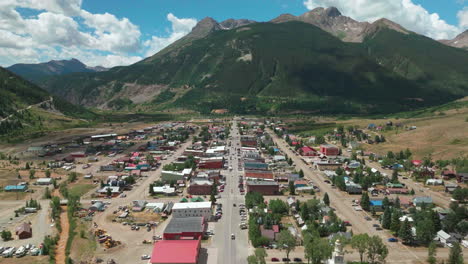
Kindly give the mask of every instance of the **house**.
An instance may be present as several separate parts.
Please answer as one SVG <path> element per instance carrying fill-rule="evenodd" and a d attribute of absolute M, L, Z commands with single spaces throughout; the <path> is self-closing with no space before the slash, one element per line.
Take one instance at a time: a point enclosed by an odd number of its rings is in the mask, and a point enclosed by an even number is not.
<path fill-rule="evenodd" d="M 32 229 L 29 223 L 24 223 L 22 224 L 16 228 L 15 233 L 18 237 L 18 239 L 24 239 L 31 238 L 32 236 Z"/>
<path fill-rule="evenodd" d="M 256 147 L 257 145 L 257 138 L 256 136 L 244 135 L 242 135 L 240 141 L 242 146 L 251 147 Z"/>
<path fill-rule="evenodd" d="M 144 210 L 146 203 L 146 201 L 142 200 L 135 200 L 133 201 L 132 202 L 132 211 L 135 212 L 142 212 Z"/>
<path fill-rule="evenodd" d="M 457 174 L 457 181 L 463 183 L 468 183 L 468 172 L 461 172 Z"/>
<path fill-rule="evenodd" d="M 455 172 L 449 170 L 445 170 L 443 171 L 442 171 L 441 175 L 443 179 L 447 180 L 452 178 L 456 178 L 456 176 L 457 176 Z"/>
<path fill-rule="evenodd" d="M 353 182 L 349 182 L 347 183 L 346 184 L 346 192 L 348 192 L 350 194 L 361 194 L 362 192 L 362 186 Z"/>
<path fill-rule="evenodd" d="M 26 185 L 8 185 L 4 187 L 4 191 L 7 192 L 23 192 L 27 190 L 28 188 L 28 186 Z"/>
<path fill-rule="evenodd" d="M 174 264 L 178 263 L 182 264 L 198 264 L 201 244 L 201 240 L 161 240 L 154 243 L 153 250 L 151 256 L 151 258 L 148 263 L 155 264 Z"/>
<path fill-rule="evenodd" d="M 303 180 L 298 180 L 294 181 L 294 186 L 297 188 L 301 187 L 305 187 L 309 185 L 308 184 L 307 181 Z"/>
<path fill-rule="evenodd" d="M 440 185 L 444 185 L 444 181 L 441 179 L 427 179 L 426 181 L 426 185 L 435 185 L 433 186 Z"/>
<path fill-rule="evenodd" d="M 386 187 L 389 188 L 395 188 L 393 189 L 401 188 L 405 188 L 405 185 L 400 183 L 387 183 Z"/>
<path fill-rule="evenodd" d="M 322 144 L 320 147 L 320 152 L 326 156 L 338 156 L 340 152 L 340 150 L 337 146 L 330 144 Z"/>
<path fill-rule="evenodd" d="M 268 170 L 268 164 L 260 162 L 246 161 L 245 163 L 244 161 L 244 166 L 245 170 Z"/>
<path fill-rule="evenodd" d="M 51 178 L 39 178 L 39 180 L 38 178 L 36 182 L 37 184 L 38 185 L 49 185 L 53 183 L 53 179 Z"/>
<path fill-rule="evenodd" d="M 151 210 L 155 212 L 159 212 L 157 213 L 163 212 L 165 205 L 164 203 L 150 202 L 151 203 L 147 203 L 145 207 L 146 209 Z"/>
<path fill-rule="evenodd" d="M 188 217 L 184 218 L 172 218 L 168 225 L 166 227 L 163 234 L 163 238 L 166 240 L 174 240 L 185 239 L 183 240 L 189 239 L 196 240 L 201 239 L 206 228 L 205 222 L 203 217 Z"/>
<path fill-rule="evenodd" d="M 413 199 L 413 203 L 416 207 L 420 207 L 424 204 L 428 206 L 432 205 L 433 201 L 431 197 L 427 196 L 422 196 L 424 197 L 416 197 Z"/>
<path fill-rule="evenodd" d="M 303 156 L 319 156 L 318 151 L 313 148 L 306 146 L 303 147 L 299 149 L 299 153 Z"/>
<path fill-rule="evenodd" d="M 247 181 L 247 192 L 258 192 L 264 195 L 275 195 L 279 194 L 279 185 L 277 182 L 271 181 Z"/>
<path fill-rule="evenodd" d="M 276 239 L 276 237 L 279 233 L 279 226 L 277 225 L 272 225 L 271 229 L 267 229 L 263 226 L 265 225 L 260 225 L 260 228 L 261 236 L 264 237 L 268 238 L 271 241 L 275 241 Z"/>
<path fill-rule="evenodd" d="M 188 193 L 192 195 L 207 195 L 211 194 L 213 184 L 211 181 L 204 179 L 196 179 L 192 180 L 187 190 Z"/>
<path fill-rule="evenodd" d="M 273 157 L 273 161 L 276 162 L 286 161 L 286 157 L 282 155 L 274 155 Z"/>
<path fill-rule="evenodd" d="M 456 239 L 449 234 L 442 230 L 441 230 L 437 232 L 436 239 L 442 244 L 445 246 L 448 246 L 455 242 L 459 242 Z"/>
<path fill-rule="evenodd" d="M 459 184 L 453 183 L 445 183 L 445 192 L 451 193 L 457 189 L 457 188 L 461 188 L 457 185 Z"/>
<path fill-rule="evenodd" d="M 383 211 L 383 204 L 382 200 L 370 200 L 370 207 L 374 209 L 377 212 L 379 212 Z"/>
<path fill-rule="evenodd" d="M 104 196 L 108 196 L 108 191 L 110 188 L 111 196 L 113 196 L 114 197 L 119 195 L 120 193 L 120 187 L 118 186 L 106 186 L 101 189 L 97 191 L 99 195 Z"/>
<path fill-rule="evenodd" d="M 172 208 L 173 217 L 177 218 L 180 217 L 204 217 L 204 219 L 209 220 L 211 219 L 212 213 L 212 206 L 211 202 L 190 202 L 186 203 L 175 203 L 173 207 Z"/>
<path fill-rule="evenodd" d="M 328 171 L 334 171 L 340 167 L 342 167 L 342 163 L 329 161 L 318 161 L 315 163 L 318 170 L 322 171 L 330 170 Z"/>

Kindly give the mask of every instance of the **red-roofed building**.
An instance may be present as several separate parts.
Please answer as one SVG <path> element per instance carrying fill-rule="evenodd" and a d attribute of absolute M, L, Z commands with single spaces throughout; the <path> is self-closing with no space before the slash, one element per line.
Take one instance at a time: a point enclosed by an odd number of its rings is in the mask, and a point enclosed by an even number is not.
<path fill-rule="evenodd" d="M 198 262 L 199 255 L 201 243 L 200 240 L 160 240 L 155 243 L 153 249 L 150 261 L 149 263 L 154 264 L 197 264 Z"/>
<path fill-rule="evenodd" d="M 305 146 L 301 148 L 300 147 L 299 151 L 302 156 L 318 156 L 318 151 L 310 147 L 306 146 Z"/>
<path fill-rule="evenodd" d="M 272 180 L 274 179 L 273 172 L 271 171 L 266 171 L 256 170 L 258 171 L 250 170 L 246 170 L 245 173 L 244 172 L 246 178 L 253 179 Z"/>
<path fill-rule="evenodd" d="M 330 144 L 322 144 L 320 147 L 320 152 L 327 156 L 335 156 L 339 155 L 340 150 L 337 146 Z"/>
<path fill-rule="evenodd" d="M 260 230 L 262 237 L 265 237 L 269 239 L 270 240 L 274 241 L 276 240 L 276 236 L 279 232 L 279 226 L 277 225 L 272 225 L 272 228 L 270 229 L 265 229 L 263 224 L 262 226 L 261 224 L 260 229 Z"/>
<path fill-rule="evenodd" d="M 411 163 L 415 166 L 420 166 L 422 164 L 422 160 L 412 160 Z"/>

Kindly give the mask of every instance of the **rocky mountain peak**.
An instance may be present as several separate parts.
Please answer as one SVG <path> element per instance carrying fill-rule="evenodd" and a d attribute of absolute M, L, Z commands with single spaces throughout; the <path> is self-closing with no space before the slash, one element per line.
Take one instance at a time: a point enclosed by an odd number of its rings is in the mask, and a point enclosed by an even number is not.
<path fill-rule="evenodd" d="M 255 21 L 246 19 L 228 19 L 224 21 L 223 21 L 220 23 L 219 24 L 223 30 L 230 30 L 239 27 L 254 23 L 256 23 Z"/>
<path fill-rule="evenodd" d="M 337 17 L 342 15 L 340 11 L 335 7 L 330 7 L 328 8 L 324 11 L 324 14 L 329 17 Z"/>

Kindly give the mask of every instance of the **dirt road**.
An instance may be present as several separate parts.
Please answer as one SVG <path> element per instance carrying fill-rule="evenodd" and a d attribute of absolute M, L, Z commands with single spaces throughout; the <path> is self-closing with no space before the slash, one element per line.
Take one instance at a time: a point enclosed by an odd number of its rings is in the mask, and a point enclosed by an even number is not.
<path fill-rule="evenodd" d="M 62 211 L 60 215 L 60 223 L 62 230 L 60 234 L 60 237 L 57 245 L 55 258 L 56 262 L 56 264 L 65 264 L 66 257 L 65 253 L 66 245 L 68 240 L 70 228 L 69 227 L 69 221 L 68 217 L 67 208 L 66 206 L 62 206 Z"/>

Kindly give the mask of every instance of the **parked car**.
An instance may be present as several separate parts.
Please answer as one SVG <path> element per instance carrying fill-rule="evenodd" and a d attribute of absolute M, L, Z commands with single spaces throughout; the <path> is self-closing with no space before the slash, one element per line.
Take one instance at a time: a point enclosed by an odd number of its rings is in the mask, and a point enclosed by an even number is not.
<path fill-rule="evenodd" d="M 369 221 L 373 220 L 368 216 L 363 217 L 365 218 L 365 220 Z"/>
<path fill-rule="evenodd" d="M 288 258 L 282 258 L 282 261 L 285 262 L 289 262 L 292 261 Z"/>
<path fill-rule="evenodd" d="M 300 258 L 294 258 L 293 261 L 296 262 L 302 262 L 302 259 Z"/>
<path fill-rule="evenodd" d="M 146 260 L 150 259 L 150 256 L 148 255 L 142 255 L 141 258 L 141 260 Z"/>
<path fill-rule="evenodd" d="M 398 239 L 396 238 L 391 237 L 393 238 L 388 238 L 388 242 L 398 242 Z"/>
<path fill-rule="evenodd" d="M 272 260 L 270 261 L 275 262 L 279 262 L 279 259 L 274 257 L 270 259 Z"/>

